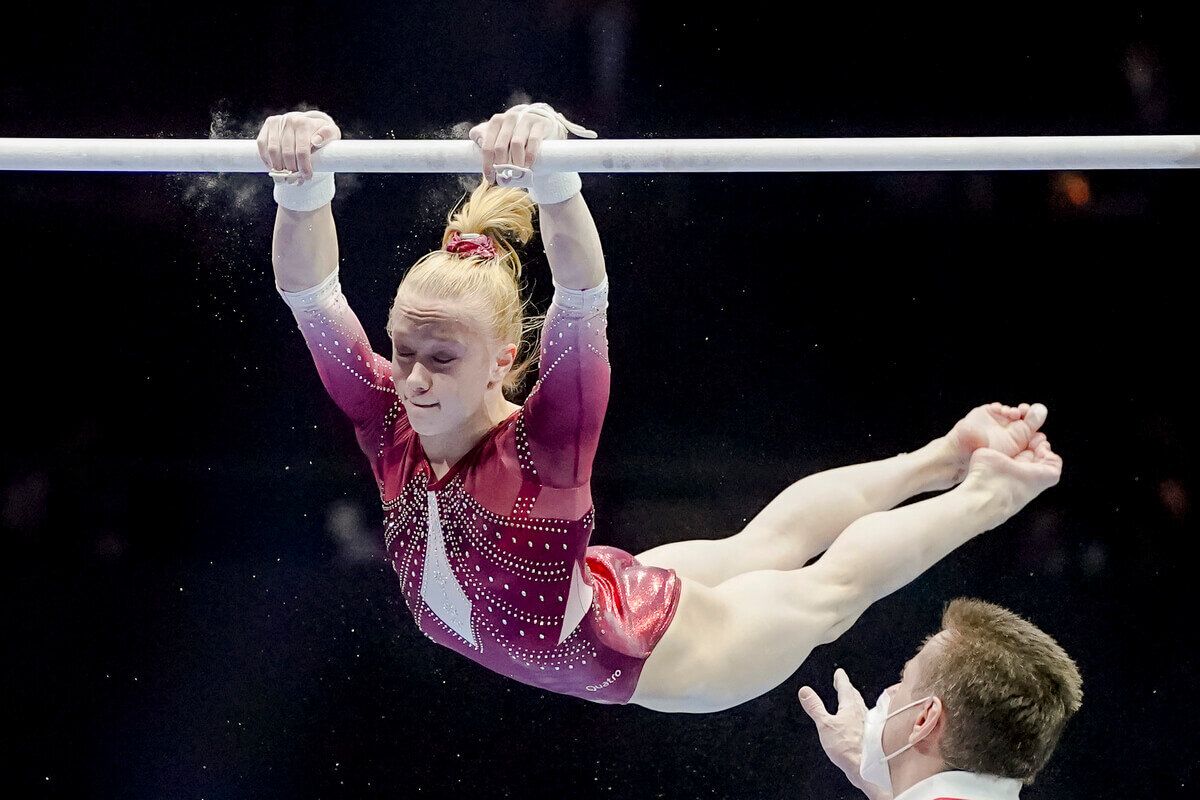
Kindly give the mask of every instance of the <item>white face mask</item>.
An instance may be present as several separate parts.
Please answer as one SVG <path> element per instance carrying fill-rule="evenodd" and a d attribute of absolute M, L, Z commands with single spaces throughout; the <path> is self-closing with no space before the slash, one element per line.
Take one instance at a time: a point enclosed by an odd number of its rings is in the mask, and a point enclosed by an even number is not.
<path fill-rule="evenodd" d="M 888 792 L 894 794 L 891 781 L 888 760 L 904 752 L 920 741 L 910 743 L 889 755 L 884 754 L 882 737 L 886 721 L 908 709 L 932 699 L 928 697 L 913 702 L 889 713 L 890 697 L 888 692 L 884 691 L 873 708 L 869 710 L 865 718 L 860 769 L 860 774 L 863 779 L 884 789 Z"/>

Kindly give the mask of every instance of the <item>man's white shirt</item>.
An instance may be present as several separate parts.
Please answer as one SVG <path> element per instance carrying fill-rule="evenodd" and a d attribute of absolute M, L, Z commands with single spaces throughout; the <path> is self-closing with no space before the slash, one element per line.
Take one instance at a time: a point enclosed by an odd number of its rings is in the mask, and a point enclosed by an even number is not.
<path fill-rule="evenodd" d="M 948 771 L 936 774 L 919 782 L 900 794 L 895 796 L 892 800 L 985 800 L 1018 800 L 1020 790 L 1023 784 L 1020 780 L 963 771 Z"/>

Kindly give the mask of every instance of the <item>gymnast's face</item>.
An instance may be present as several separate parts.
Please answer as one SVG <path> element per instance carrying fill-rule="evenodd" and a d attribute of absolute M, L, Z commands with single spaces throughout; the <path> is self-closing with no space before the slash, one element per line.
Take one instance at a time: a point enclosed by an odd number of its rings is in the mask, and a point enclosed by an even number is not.
<path fill-rule="evenodd" d="M 501 391 L 501 382 L 507 370 L 501 349 L 462 301 L 438 299 L 402 293 L 397 297 L 391 322 L 393 347 L 392 368 L 393 381 L 414 430 L 419 434 L 430 436 L 452 432 L 486 418 L 487 393 Z"/>

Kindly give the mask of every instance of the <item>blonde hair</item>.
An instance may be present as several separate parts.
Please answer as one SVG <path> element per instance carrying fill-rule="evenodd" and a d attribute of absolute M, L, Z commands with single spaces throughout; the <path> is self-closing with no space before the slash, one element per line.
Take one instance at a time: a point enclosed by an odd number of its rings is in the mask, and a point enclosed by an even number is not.
<path fill-rule="evenodd" d="M 436 298 L 466 301 L 477 319 L 497 341 L 517 344 L 516 358 L 503 383 L 504 394 L 509 398 L 518 392 L 525 378 L 537 362 L 538 350 L 535 333 L 540 329 L 542 318 L 528 314 L 528 298 L 523 298 L 522 265 L 513 243 L 519 246 L 528 242 L 534 233 L 532 217 L 534 205 L 524 190 L 489 185 L 484 179 L 471 193 L 467 202 L 456 211 L 452 209 L 442 239 L 442 248 L 420 258 L 402 279 L 388 316 L 387 333 L 392 338 L 397 312 L 396 301 L 405 290 Z M 444 249 L 455 234 L 484 234 L 491 239 L 497 252 L 495 259 L 479 254 L 464 256 Z"/>
<path fill-rule="evenodd" d="M 1017 778 L 1029 785 L 1048 760 L 1059 740 L 1068 719 L 1082 706 L 1082 682 L 1077 666 L 1053 638 L 1013 612 L 983 601 L 960 598 L 950 602 L 943 615 L 942 628 L 950 633 L 940 654 L 926 662 L 916 692 L 941 697 L 945 711 L 946 726 L 941 745 L 942 758 L 948 768 Z"/>

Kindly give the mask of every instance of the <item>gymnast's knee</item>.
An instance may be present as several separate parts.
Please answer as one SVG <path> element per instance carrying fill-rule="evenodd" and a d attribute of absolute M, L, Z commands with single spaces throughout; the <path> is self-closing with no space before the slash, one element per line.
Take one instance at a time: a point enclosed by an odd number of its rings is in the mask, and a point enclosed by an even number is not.
<path fill-rule="evenodd" d="M 837 639 L 852 626 L 866 609 L 872 596 L 848 563 L 825 563 L 823 559 L 796 572 L 797 585 L 789 600 L 796 605 L 795 611 L 804 618 L 797 627 L 811 631 L 815 645 L 827 644 Z"/>

